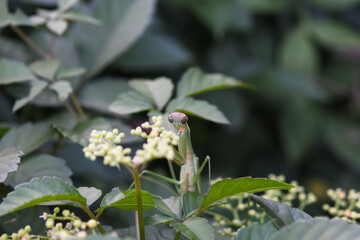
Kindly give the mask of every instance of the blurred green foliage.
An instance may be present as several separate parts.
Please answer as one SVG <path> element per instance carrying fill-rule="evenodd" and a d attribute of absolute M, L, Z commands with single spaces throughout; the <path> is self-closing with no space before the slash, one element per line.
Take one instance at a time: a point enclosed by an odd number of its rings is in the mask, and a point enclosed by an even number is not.
<path fill-rule="evenodd" d="M 190 125 L 196 153 L 201 158 L 207 154 L 212 157 L 213 176 L 265 176 L 270 172 L 286 174 L 289 179 L 297 179 L 321 197 L 326 187 L 336 186 L 360 188 L 357 180 L 360 174 L 360 0 L 165 0 L 133 0 L 81 1 L 73 7 L 77 14 L 59 5 L 60 14 L 53 18 L 46 11 L 57 10 L 56 0 L 9 0 L 10 13 L 4 12 L 6 2 L 1 0 L 0 12 L 0 59 L 12 60 L 0 66 L 0 76 L 6 79 L 7 71 L 17 72 L 17 78 L 11 80 L 14 84 L 0 88 L 0 134 L 4 135 L 12 126 L 22 125 L 10 130 L 14 132 L 23 127 L 28 133 L 24 138 L 34 137 L 34 144 L 29 144 L 23 139 L 29 152 L 50 139 L 51 124 L 72 137 L 75 133 L 84 137 L 73 140 L 81 143 L 91 127 L 102 126 L 108 128 L 116 126 L 120 129 L 129 129 L 129 125 L 134 126 L 147 115 L 122 116 L 110 111 L 108 107 L 120 93 L 126 92 L 130 89 L 125 80 L 136 78 L 156 78 L 162 75 L 177 81 L 189 66 L 198 66 L 206 72 L 222 73 L 254 85 L 256 90 L 229 90 L 212 93 L 203 93 L 198 97 L 220 107 L 232 125 L 221 126 L 190 117 Z M 76 177 L 74 182 L 111 187 L 127 180 L 127 176 L 116 175 L 100 164 L 88 163 L 82 156 L 81 147 L 65 140 L 60 151 L 54 151 L 60 160 L 64 158 Z M 62 103 L 72 91 L 76 93 L 88 116 L 94 117 L 100 115 L 104 117 L 75 128 L 76 123 L 65 111 Z M 36 52 L 27 47 L 12 30 L 10 25 L 18 25 L 34 41 L 58 61 L 33 62 L 40 59 Z M 34 75 L 49 79 L 66 77 L 67 83 L 44 89 L 46 81 L 34 81 Z M 33 28 L 25 16 L 34 15 L 34 13 L 48 22 Z M 0 146 L 5 146 L 9 135 L 1 140 Z M 46 151 L 52 147 L 49 142 L 42 147 Z M 21 125 L 28 121 L 43 123 Z M 16 100 L 15 108 L 16 114 L 11 113 Z M 47 10 L 42 12 L 35 12 L 39 8 Z"/>

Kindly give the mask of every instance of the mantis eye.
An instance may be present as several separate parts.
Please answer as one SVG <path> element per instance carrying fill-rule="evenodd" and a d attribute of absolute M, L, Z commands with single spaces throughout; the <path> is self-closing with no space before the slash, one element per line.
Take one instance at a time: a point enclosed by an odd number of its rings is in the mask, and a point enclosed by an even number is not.
<path fill-rule="evenodd" d="M 188 119 L 188 118 L 185 114 L 183 117 L 182 115 L 181 122 L 182 123 L 184 124 L 187 123 Z"/>
<path fill-rule="evenodd" d="M 168 121 L 171 123 L 173 123 L 173 118 L 170 114 L 168 117 Z"/>

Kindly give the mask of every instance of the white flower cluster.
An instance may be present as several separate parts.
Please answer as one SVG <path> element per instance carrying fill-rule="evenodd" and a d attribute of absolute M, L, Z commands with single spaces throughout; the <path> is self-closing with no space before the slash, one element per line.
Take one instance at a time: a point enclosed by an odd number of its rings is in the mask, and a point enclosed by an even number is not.
<path fill-rule="evenodd" d="M 352 222 L 355 222 L 360 219 L 360 192 L 357 192 L 353 189 L 349 190 L 347 194 L 342 188 L 338 188 L 334 190 L 332 189 L 327 189 L 327 194 L 334 203 L 332 207 L 330 204 L 323 204 L 323 210 L 327 211 L 331 216 Z"/>
<path fill-rule="evenodd" d="M 175 155 L 173 147 L 178 144 L 179 138 L 174 132 L 165 130 L 162 126 L 163 122 L 162 116 L 154 116 L 151 120 L 155 123 L 151 124 L 148 122 L 143 123 L 141 126 L 136 128 L 131 131 L 131 134 L 143 137 L 143 138 L 147 139 L 147 142 L 143 144 L 143 149 L 137 150 L 133 161 L 135 165 L 142 164 L 151 160 L 161 158 L 165 158 L 169 160 L 173 160 Z M 141 129 L 151 129 L 150 133 L 148 134 Z"/>
<path fill-rule="evenodd" d="M 143 164 L 154 159 L 163 158 L 170 160 L 174 159 L 174 151 L 173 146 L 178 145 L 179 137 L 174 132 L 165 130 L 162 126 L 163 120 L 162 116 L 152 117 L 153 124 L 146 122 L 141 125 L 141 127 L 131 130 L 131 134 L 147 139 L 147 142 L 143 144 L 143 149 L 137 150 L 135 155 L 132 159 L 130 155 L 132 149 L 128 148 L 124 148 L 119 144 L 124 136 L 124 133 L 118 133 L 118 129 L 115 129 L 111 132 L 93 130 L 91 133 L 91 137 L 89 140 L 89 145 L 83 149 L 85 156 L 94 162 L 97 157 L 104 157 L 103 164 L 113 166 L 118 166 L 121 164 L 131 167 Z M 150 134 L 146 133 L 143 129 L 151 129 Z"/>
<path fill-rule="evenodd" d="M 104 157 L 103 161 L 104 165 L 117 166 L 120 164 L 131 166 L 131 157 L 127 155 L 131 154 L 131 148 L 124 148 L 120 145 L 118 145 L 124 137 L 124 133 L 119 133 L 117 129 L 113 129 L 113 131 L 111 132 L 92 130 L 89 141 L 89 145 L 83 149 L 86 158 L 88 158 L 93 161 L 95 161 L 97 157 Z"/>

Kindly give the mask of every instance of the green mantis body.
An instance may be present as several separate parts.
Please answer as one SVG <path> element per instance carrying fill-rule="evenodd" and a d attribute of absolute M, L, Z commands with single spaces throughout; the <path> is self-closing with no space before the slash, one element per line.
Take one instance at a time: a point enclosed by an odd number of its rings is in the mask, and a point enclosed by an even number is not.
<path fill-rule="evenodd" d="M 195 154 L 192 147 L 190 135 L 190 129 L 187 123 L 188 118 L 184 113 L 175 112 L 170 114 L 168 118 L 169 122 L 173 125 L 179 136 L 178 150 L 182 158 L 184 163 L 181 167 L 180 176 L 180 187 L 179 192 L 182 193 L 186 191 L 200 192 L 200 187 L 199 176 L 203 166 L 199 172 L 199 164 L 198 159 Z M 203 165 L 209 160 L 208 156 L 205 160 Z"/>

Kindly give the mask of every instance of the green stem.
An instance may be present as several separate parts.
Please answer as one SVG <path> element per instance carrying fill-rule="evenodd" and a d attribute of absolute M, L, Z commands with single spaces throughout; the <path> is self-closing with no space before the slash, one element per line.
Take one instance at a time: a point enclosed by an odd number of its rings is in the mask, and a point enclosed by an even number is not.
<path fill-rule="evenodd" d="M 25 42 L 34 50 L 37 54 L 46 59 L 50 58 L 49 57 L 46 52 L 45 53 L 39 45 L 38 45 L 23 32 L 19 27 L 12 25 L 10 25 L 10 26 L 15 33 Z"/>
<path fill-rule="evenodd" d="M 75 108 L 78 112 L 82 120 L 86 120 L 87 118 L 87 117 L 81 105 L 77 99 L 74 93 L 70 93 L 70 97 L 75 107 Z"/>
<path fill-rule="evenodd" d="M 133 174 L 135 185 L 137 201 L 137 213 L 138 231 L 138 239 L 141 240 L 145 240 L 144 222 L 143 215 L 142 203 L 141 192 L 140 180 L 139 176 L 138 167 L 136 166 L 133 170 Z"/>
<path fill-rule="evenodd" d="M 80 120 L 76 113 L 69 103 L 65 101 L 64 104 L 65 108 L 68 110 L 71 115 L 76 121 L 76 122 L 80 122 Z"/>
<path fill-rule="evenodd" d="M 174 240 L 178 240 L 180 238 L 181 234 L 180 230 L 179 233 L 178 231 L 174 238 Z"/>
<path fill-rule="evenodd" d="M 87 206 L 79 202 L 78 202 L 82 207 L 85 212 L 90 216 L 90 218 L 97 220 L 97 219 L 93 213 L 87 208 Z M 99 223 L 97 226 L 97 227 L 101 234 L 105 235 L 106 233 L 100 222 Z"/>

